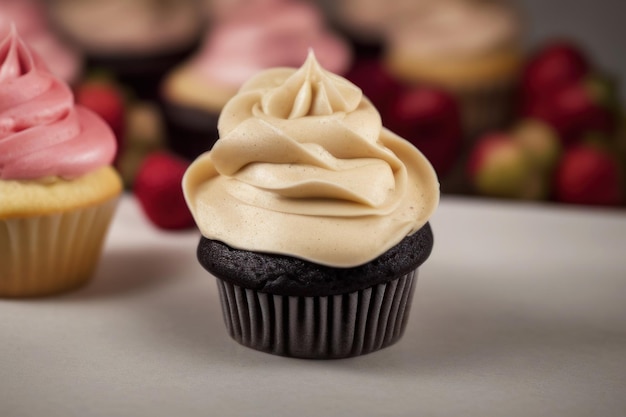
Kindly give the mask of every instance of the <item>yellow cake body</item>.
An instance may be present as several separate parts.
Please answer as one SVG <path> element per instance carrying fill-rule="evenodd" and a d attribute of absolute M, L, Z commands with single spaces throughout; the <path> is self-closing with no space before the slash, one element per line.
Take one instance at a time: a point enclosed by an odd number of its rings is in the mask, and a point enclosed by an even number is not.
<path fill-rule="evenodd" d="M 102 247 L 122 189 L 122 182 L 114 168 L 107 166 L 73 180 L 49 179 L 30 181 L 9 180 L 0 182 L 0 297 L 27 297 L 49 295 L 81 286 L 91 278 L 100 257 Z"/>

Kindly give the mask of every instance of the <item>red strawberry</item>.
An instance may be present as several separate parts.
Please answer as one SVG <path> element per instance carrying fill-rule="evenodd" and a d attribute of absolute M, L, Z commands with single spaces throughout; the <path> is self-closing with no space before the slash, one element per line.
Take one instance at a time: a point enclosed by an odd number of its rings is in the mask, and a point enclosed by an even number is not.
<path fill-rule="evenodd" d="M 564 40 L 556 40 L 547 44 L 532 56 L 523 72 L 521 82 L 522 94 L 525 98 L 533 100 L 538 97 L 546 96 L 563 87 L 581 81 L 589 72 L 590 66 L 587 58 L 581 49 L 571 42 Z"/>
<path fill-rule="evenodd" d="M 109 125 L 115 134 L 118 144 L 118 150 L 123 149 L 123 140 L 125 121 L 125 114 L 126 106 L 124 93 L 121 89 L 114 81 L 102 78 L 89 79 L 77 86 L 75 93 L 75 99 L 77 103 L 90 109 L 103 118 Z"/>
<path fill-rule="evenodd" d="M 441 176 L 448 172 L 457 160 L 459 156 L 463 138 L 460 111 L 454 98 L 448 93 L 438 88 L 422 86 L 406 90 L 398 94 L 388 110 L 383 115 L 383 121 L 386 127 L 409 141 L 423 152 L 430 161 L 437 172 Z"/>
<path fill-rule="evenodd" d="M 189 228 L 194 225 L 194 221 L 184 199 L 181 184 L 182 178 L 188 166 L 188 162 L 171 154 L 162 151 L 158 151 L 147 156 L 140 167 L 134 182 L 133 190 L 144 212 L 152 223 L 159 228 L 172 230 Z"/>
<path fill-rule="evenodd" d="M 382 112 L 388 106 L 390 102 L 401 87 L 399 83 L 390 75 L 379 60 L 371 58 L 361 59 L 352 66 L 351 70 L 345 75 L 347 79 L 362 89 L 364 95 L 369 98 L 377 109 Z"/>
<path fill-rule="evenodd" d="M 613 131 L 615 123 L 613 110 L 604 105 L 603 98 L 596 95 L 594 90 L 588 87 L 587 83 L 581 82 L 565 86 L 554 92 L 550 96 L 534 102 L 527 110 L 526 116 L 535 117 L 546 122 L 555 128 L 563 142 L 567 144 L 579 140 L 589 132 L 598 132 L 609 133 Z"/>
<path fill-rule="evenodd" d="M 580 144 L 567 149 L 556 170 L 554 189 L 556 199 L 562 202 L 575 204 L 598 205 L 620 205 L 624 200 L 624 193 L 622 188 L 620 167 L 615 159 L 606 151 L 596 146 L 585 144 Z"/>

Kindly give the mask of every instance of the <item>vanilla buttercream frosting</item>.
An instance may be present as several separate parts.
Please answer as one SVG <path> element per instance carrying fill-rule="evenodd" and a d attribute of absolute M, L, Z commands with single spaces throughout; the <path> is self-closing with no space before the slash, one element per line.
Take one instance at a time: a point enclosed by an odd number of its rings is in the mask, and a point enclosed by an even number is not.
<path fill-rule="evenodd" d="M 84 107 L 75 105 L 72 92 L 66 83 L 51 73 L 41 57 L 28 46 L 18 34 L 14 24 L 7 28 L 0 27 L 0 180 L 51 180 L 55 178 L 72 179 L 94 171 L 110 164 L 114 157 L 117 145 L 113 133 L 107 124 L 96 114 Z"/>
<path fill-rule="evenodd" d="M 301 68 L 276 68 L 263 71 L 250 79 L 224 107 L 218 123 L 220 138 L 211 150 L 197 158 L 189 167 L 183 179 L 183 189 L 186 200 L 201 232 L 207 238 L 221 241 L 238 249 L 288 255 L 335 267 L 352 267 L 373 260 L 425 224 L 438 204 L 439 186 L 434 170 L 422 153 L 405 140 L 383 127 L 379 113 L 356 85 L 320 67 L 312 51 Z"/>

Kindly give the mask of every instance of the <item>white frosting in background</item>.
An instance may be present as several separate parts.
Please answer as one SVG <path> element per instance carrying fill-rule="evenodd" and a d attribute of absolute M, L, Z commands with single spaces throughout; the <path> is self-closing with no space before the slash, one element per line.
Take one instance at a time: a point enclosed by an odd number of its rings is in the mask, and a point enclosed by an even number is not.
<path fill-rule="evenodd" d="M 156 51 L 174 49 L 181 45 L 187 45 L 199 34 L 205 19 L 200 5 L 194 0 L 50 0 L 50 15 L 57 26 L 85 49 L 105 53 L 137 53 L 146 54 Z"/>
<path fill-rule="evenodd" d="M 278 68 L 263 71 L 248 81 L 223 109 L 219 122 L 220 138 L 211 151 L 200 156 L 189 168 L 183 180 L 185 198 L 204 237 L 222 241 L 233 247 L 253 251 L 284 254 L 335 267 L 350 267 L 365 263 L 380 255 L 425 224 L 438 204 L 439 185 L 433 168 L 423 155 L 407 141 L 383 128 L 378 112 L 354 84 L 321 68 L 312 53 L 300 69 Z"/>
<path fill-rule="evenodd" d="M 490 52 L 501 47 L 518 43 L 520 35 L 520 18 L 517 12 L 508 2 L 484 0 L 441 0 L 428 2 L 417 13 L 398 20 L 388 28 L 388 33 L 390 48 L 401 50 L 415 56 L 434 58 L 441 57 L 461 57 L 467 55 L 471 56 L 485 52 Z"/>

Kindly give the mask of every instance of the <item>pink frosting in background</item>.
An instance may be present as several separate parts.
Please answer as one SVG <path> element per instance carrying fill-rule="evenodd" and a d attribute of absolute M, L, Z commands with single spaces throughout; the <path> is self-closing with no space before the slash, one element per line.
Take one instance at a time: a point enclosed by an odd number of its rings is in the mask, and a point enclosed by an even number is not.
<path fill-rule="evenodd" d="M 9 20 L 15 24 L 21 36 L 43 59 L 52 72 L 66 82 L 71 84 L 77 80 L 82 70 L 83 60 L 77 50 L 62 42 L 52 30 L 46 18 L 41 2 L 30 0 L 0 0 L 0 25 L 9 26 Z"/>
<path fill-rule="evenodd" d="M 326 69 L 337 74 L 345 73 L 351 63 L 352 55 L 348 44 L 326 27 L 322 13 L 311 4 L 303 2 L 274 0 L 270 1 L 253 1 L 241 2 L 237 10 L 224 15 L 224 19 L 217 22 L 215 28 L 210 31 L 203 47 L 189 64 L 194 71 L 201 72 L 203 76 L 212 80 L 238 87 L 253 75 L 263 69 L 280 66 L 299 67 L 306 58 L 310 47 L 314 50 L 319 63 Z"/>
<path fill-rule="evenodd" d="M 0 27 L 0 180 L 22 180 L 56 176 L 69 179 L 83 175 L 111 163 L 116 153 L 116 140 L 109 126 L 97 115 L 83 107 L 75 106 L 72 92 L 66 83 L 52 74 L 42 59 L 18 34 L 14 24 L 9 27 Z"/>

